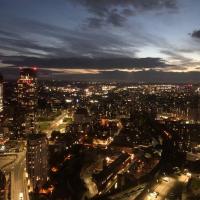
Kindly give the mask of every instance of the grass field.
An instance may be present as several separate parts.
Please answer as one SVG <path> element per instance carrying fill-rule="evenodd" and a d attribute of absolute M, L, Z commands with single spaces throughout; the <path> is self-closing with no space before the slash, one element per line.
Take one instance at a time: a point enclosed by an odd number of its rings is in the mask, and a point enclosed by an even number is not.
<path fill-rule="evenodd" d="M 51 122 L 49 121 L 43 121 L 38 123 L 38 128 L 40 131 L 44 131 L 45 130 L 50 126 Z"/>

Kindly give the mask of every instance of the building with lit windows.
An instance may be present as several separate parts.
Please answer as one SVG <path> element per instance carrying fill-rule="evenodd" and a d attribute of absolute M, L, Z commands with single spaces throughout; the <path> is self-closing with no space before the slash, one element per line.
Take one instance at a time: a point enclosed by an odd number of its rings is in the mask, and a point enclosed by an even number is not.
<path fill-rule="evenodd" d="M 37 187 L 35 186 L 40 187 L 46 180 L 47 182 L 48 163 L 48 142 L 45 134 L 29 134 L 27 138 L 27 150 L 26 161 L 27 171 L 30 183 L 30 190 L 32 191 Z"/>
<path fill-rule="evenodd" d="M 74 120 L 75 125 L 76 124 L 80 124 L 89 123 L 90 121 L 90 117 L 87 109 L 85 108 L 77 108 L 77 109 L 74 114 L 73 116 Z"/>
<path fill-rule="evenodd" d="M 3 78 L 0 73 L 0 113 L 2 113 L 3 109 Z"/>
<path fill-rule="evenodd" d="M 3 135 L 2 123 L 3 125 L 3 79 L 0 73 L 0 138 L 3 137 L 4 133 Z"/>
<path fill-rule="evenodd" d="M 20 113 L 18 114 L 22 115 L 20 117 L 21 120 L 19 125 L 22 127 L 20 131 L 21 131 L 25 134 L 32 133 L 35 131 L 36 111 L 38 99 L 37 94 L 37 69 L 35 68 L 20 68 L 20 76 L 18 80 L 17 81 L 17 100 Z"/>

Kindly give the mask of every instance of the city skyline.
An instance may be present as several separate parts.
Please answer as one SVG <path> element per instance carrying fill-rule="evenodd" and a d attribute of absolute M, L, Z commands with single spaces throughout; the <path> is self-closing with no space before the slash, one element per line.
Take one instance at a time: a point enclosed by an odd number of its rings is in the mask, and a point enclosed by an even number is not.
<path fill-rule="evenodd" d="M 75 81 L 70 83 L 57 81 L 37 81 L 37 70 L 33 68 L 21 68 L 19 77 L 17 81 L 6 81 L 3 85 L 3 112 L 1 112 L 0 123 L 0 198 L 7 200 L 56 200 L 60 199 L 105 200 L 115 199 L 122 200 L 152 200 L 156 199 L 163 200 L 167 198 L 177 200 L 183 198 L 189 200 L 199 199 L 199 186 L 200 138 L 200 84 L 129 84 L 86 82 Z"/>
<path fill-rule="evenodd" d="M 200 38 L 199 10 L 200 6 L 200 0 L 36 0 L 0 0 L 0 199 L 5 200 L 178 200 L 200 200 Z"/>
<path fill-rule="evenodd" d="M 111 80 L 140 82 L 138 81 L 153 82 L 198 82 L 200 73 L 200 61 L 198 54 L 200 50 L 199 46 L 200 38 L 200 26 L 198 21 L 200 1 L 194 0 L 190 1 L 184 0 L 169 0 L 133 1 L 129 0 L 125 1 L 103 1 L 78 0 L 40 1 L 9 1 L 1 0 L 0 17 L 0 70 L 6 79 L 17 78 L 18 67 L 22 66 L 29 67 L 34 65 L 38 66 L 39 70 L 38 76 L 43 79 L 84 80 L 101 80 L 106 81 Z"/>

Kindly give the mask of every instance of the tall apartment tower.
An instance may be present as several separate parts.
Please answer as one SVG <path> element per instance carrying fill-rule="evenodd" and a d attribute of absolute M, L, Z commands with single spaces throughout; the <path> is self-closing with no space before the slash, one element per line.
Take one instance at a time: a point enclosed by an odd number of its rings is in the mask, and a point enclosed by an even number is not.
<path fill-rule="evenodd" d="M 21 119 L 19 126 L 22 126 L 22 130 L 23 134 L 29 134 L 35 132 L 36 111 L 37 105 L 38 96 L 37 95 L 37 69 L 35 68 L 20 68 L 20 76 L 18 80 L 17 81 L 17 101 L 21 117 L 22 121 Z"/>
<path fill-rule="evenodd" d="M 27 150 L 26 161 L 27 171 L 30 182 L 30 190 L 35 190 L 36 187 L 40 187 L 40 185 L 47 181 L 48 165 L 48 142 L 45 134 L 29 134 L 27 138 Z"/>

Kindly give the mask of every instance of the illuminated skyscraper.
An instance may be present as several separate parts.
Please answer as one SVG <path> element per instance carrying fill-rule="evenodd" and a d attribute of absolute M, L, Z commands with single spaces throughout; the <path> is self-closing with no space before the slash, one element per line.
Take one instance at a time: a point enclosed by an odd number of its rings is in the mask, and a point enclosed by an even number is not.
<path fill-rule="evenodd" d="M 34 132 L 35 126 L 37 102 L 37 73 L 36 75 L 37 69 L 35 68 L 20 68 L 20 76 L 17 82 L 17 100 L 20 112 L 21 113 L 19 113 L 24 120 L 20 121 L 22 122 L 21 124 L 23 132 L 24 133 L 26 134 Z"/>

